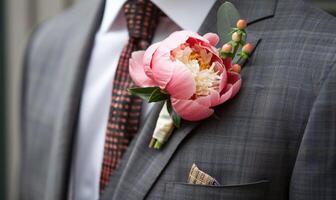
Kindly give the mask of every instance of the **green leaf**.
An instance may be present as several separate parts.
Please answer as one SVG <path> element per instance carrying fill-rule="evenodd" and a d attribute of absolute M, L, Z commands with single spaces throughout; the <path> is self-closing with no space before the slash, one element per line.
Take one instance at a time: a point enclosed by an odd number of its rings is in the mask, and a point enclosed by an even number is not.
<path fill-rule="evenodd" d="M 226 2 L 222 4 L 218 10 L 217 15 L 217 30 L 219 34 L 222 44 L 224 44 L 230 41 L 231 40 L 231 36 L 230 32 L 233 30 L 231 29 L 236 27 L 236 24 L 239 19 L 240 19 L 240 15 L 238 11 L 233 4 L 229 2 Z"/>
<path fill-rule="evenodd" d="M 177 115 L 177 114 L 173 108 L 170 100 L 168 100 L 167 103 L 167 108 L 168 112 L 170 115 L 173 121 L 176 128 L 179 128 L 181 123 L 181 117 Z"/>
<path fill-rule="evenodd" d="M 137 96 L 148 101 L 151 96 L 154 90 L 159 89 L 161 88 L 157 87 L 146 87 L 144 88 L 132 88 L 128 89 L 131 93 L 132 94 Z"/>
<path fill-rule="evenodd" d="M 168 94 L 163 91 L 158 87 L 146 87 L 144 88 L 132 88 L 128 89 L 131 93 L 132 94 L 137 96 L 143 99 L 148 101 L 149 103 L 154 102 L 162 101 L 167 99 L 170 97 L 169 94 Z"/>
<path fill-rule="evenodd" d="M 166 93 L 164 93 L 159 87 L 155 89 L 154 89 L 150 96 L 148 100 L 149 103 L 154 102 L 162 101 L 168 99 L 169 99 L 169 95 Z"/>

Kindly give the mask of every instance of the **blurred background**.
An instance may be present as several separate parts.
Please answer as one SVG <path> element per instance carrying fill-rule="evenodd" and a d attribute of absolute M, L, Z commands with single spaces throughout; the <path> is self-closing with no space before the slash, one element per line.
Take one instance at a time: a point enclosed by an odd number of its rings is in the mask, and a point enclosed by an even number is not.
<path fill-rule="evenodd" d="M 63 10 L 72 5 L 76 0 L 0 0 L 1 4 L 1 25 L 0 44 L 1 42 L 0 59 L 0 129 L 0 133 L 7 133 L 0 136 L 0 160 L 0 200 L 11 199 L 18 199 L 17 185 L 18 179 L 18 169 L 20 158 L 20 136 L 19 127 L 21 83 L 22 62 L 27 41 L 32 32 L 38 24 L 59 13 Z"/>
<path fill-rule="evenodd" d="M 22 66 L 22 62 L 26 44 L 30 34 L 35 29 L 38 24 L 59 13 L 79 0 L 0 0 L 0 6 L 1 10 L 0 15 L 0 80 L 0 200 L 5 199 L 17 199 L 18 191 L 17 185 L 18 179 L 18 169 L 20 158 L 20 134 L 19 130 L 20 102 L 20 92 Z M 319 7 L 336 16 L 336 0 L 305 0 Z"/>

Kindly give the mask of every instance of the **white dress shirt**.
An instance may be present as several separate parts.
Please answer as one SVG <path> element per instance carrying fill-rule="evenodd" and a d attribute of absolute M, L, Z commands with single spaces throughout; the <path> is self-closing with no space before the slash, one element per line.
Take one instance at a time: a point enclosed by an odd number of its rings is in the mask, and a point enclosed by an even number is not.
<path fill-rule="evenodd" d="M 121 9 L 126 0 L 107 0 L 101 26 L 96 34 L 94 45 L 86 76 L 80 109 L 77 135 L 72 170 L 73 197 L 77 200 L 95 200 L 99 198 L 99 181 L 104 149 L 104 141 L 108 118 L 114 75 L 116 70 L 119 57 L 123 48 L 128 40 L 128 35 L 125 18 Z M 163 18 L 160 22 L 156 30 L 153 42 L 161 41 L 173 32 L 183 29 L 193 31 L 197 31 L 201 25 L 215 1 L 216 0 L 152 0 L 168 17 Z M 150 108 L 149 104 L 144 103 L 141 119 L 144 119 Z"/>

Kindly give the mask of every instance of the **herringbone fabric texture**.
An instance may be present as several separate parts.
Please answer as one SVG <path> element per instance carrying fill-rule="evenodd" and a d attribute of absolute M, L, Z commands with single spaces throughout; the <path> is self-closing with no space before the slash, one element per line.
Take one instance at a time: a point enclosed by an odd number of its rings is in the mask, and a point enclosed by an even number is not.
<path fill-rule="evenodd" d="M 137 132 L 141 113 L 142 101 L 140 98 L 131 95 L 128 91 L 133 85 L 128 69 L 129 64 L 129 60 L 133 51 L 145 49 L 149 45 L 151 41 L 160 16 L 160 10 L 149 1 L 145 0 L 135 0 L 126 2 L 124 6 L 124 11 L 127 21 L 127 25 L 130 38 L 127 45 L 126 45 L 121 54 L 113 84 L 112 97 L 104 148 L 104 154 L 101 173 L 100 184 L 100 192 L 104 191 L 105 187 L 108 183 L 111 175 L 118 166 L 118 164 L 132 139 Z"/>

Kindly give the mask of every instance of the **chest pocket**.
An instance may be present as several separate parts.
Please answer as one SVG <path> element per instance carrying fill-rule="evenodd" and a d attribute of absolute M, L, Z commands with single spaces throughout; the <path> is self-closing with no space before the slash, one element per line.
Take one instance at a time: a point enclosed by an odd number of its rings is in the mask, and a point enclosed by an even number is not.
<path fill-rule="evenodd" d="M 189 184 L 177 182 L 170 182 L 166 183 L 165 188 L 165 200 L 261 200 L 266 199 L 265 194 L 267 192 L 267 188 L 269 184 L 269 181 L 263 181 L 265 180 L 251 183 L 235 185 L 225 185 L 215 186 L 201 185 Z"/>

